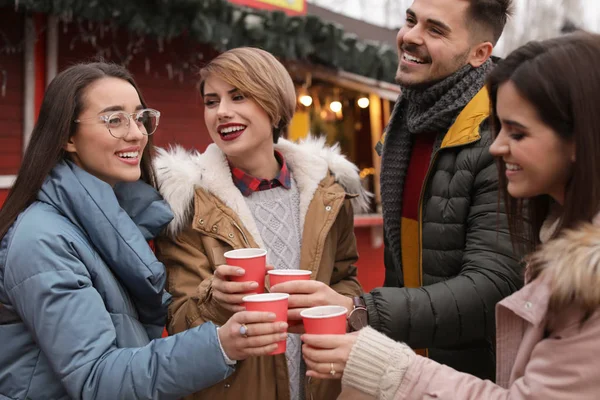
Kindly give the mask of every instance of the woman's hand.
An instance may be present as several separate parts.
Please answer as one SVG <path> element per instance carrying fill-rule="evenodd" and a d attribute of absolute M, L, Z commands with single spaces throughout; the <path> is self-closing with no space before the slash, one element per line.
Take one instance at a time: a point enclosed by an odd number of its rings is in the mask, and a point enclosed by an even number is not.
<path fill-rule="evenodd" d="M 275 313 L 242 311 L 235 314 L 218 330 L 219 339 L 222 347 L 228 357 L 233 360 L 242 360 L 252 356 L 257 356 L 269 354 L 277 349 L 277 342 L 283 341 L 287 339 L 287 335 L 286 331 L 288 326 L 286 322 L 272 322 L 276 319 Z"/>
<path fill-rule="evenodd" d="M 240 304 L 243 303 L 242 298 L 247 295 L 249 291 L 255 290 L 258 286 L 258 282 L 237 282 L 229 281 L 227 277 L 234 276 L 242 276 L 246 273 L 243 268 L 227 265 L 220 265 L 215 271 L 211 285 L 214 298 L 226 309 L 235 313 L 246 309 Z M 273 269 L 273 266 L 267 266 L 267 270 Z"/>
<path fill-rule="evenodd" d="M 350 312 L 353 308 L 353 303 L 352 299 L 338 293 L 325 283 L 318 281 L 308 280 L 302 281 L 288 281 L 271 287 L 271 292 L 289 293 L 288 306 L 288 319 L 289 321 L 302 319 L 300 315 L 301 311 L 307 308 L 318 306 L 333 305 L 343 306 Z M 303 333 L 295 331 L 293 333 Z"/>
<path fill-rule="evenodd" d="M 350 334 L 340 335 L 302 335 L 301 339 L 304 343 L 302 349 L 303 357 L 306 363 L 307 371 L 307 376 L 319 379 L 341 379 L 352 349 L 357 340 L 358 332 L 354 332 Z"/>

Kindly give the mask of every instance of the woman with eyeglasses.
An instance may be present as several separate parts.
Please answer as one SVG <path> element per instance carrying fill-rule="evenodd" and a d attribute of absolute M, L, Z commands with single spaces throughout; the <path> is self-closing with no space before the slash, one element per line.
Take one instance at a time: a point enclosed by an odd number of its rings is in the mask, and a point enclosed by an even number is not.
<path fill-rule="evenodd" d="M 23 399 L 176 399 L 210 386 L 230 375 L 235 361 L 251 356 L 268 354 L 276 348 L 276 342 L 286 337 L 285 327 L 273 322 L 274 314 L 241 312 L 234 315 L 219 329 L 210 323 L 164 339 L 160 338 L 165 321 L 170 297 L 165 291 L 165 268 L 155 257 L 147 243 L 174 217 L 154 187 L 151 151 L 151 137 L 158 125 L 160 113 L 147 107 L 131 75 L 122 67 L 105 63 L 74 65 L 58 75 L 48 87 L 19 173 L 0 215 L 0 398 Z M 245 326 L 253 332 L 251 340 L 241 337 L 240 326 Z"/>

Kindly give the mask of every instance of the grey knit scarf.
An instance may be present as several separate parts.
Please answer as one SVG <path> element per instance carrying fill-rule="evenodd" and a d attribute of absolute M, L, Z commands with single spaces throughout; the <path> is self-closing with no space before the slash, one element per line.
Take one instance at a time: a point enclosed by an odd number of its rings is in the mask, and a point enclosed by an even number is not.
<path fill-rule="evenodd" d="M 434 152 L 438 149 L 447 131 L 462 110 L 484 85 L 487 73 L 494 67 L 492 61 L 488 60 L 482 66 L 475 68 L 468 64 L 450 76 L 425 89 L 402 88 L 402 93 L 395 106 L 388 126 L 382 154 L 381 173 L 381 195 L 386 243 L 391 251 L 399 282 L 386 281 L 386 285 L 403 285 L 401 241 L 401 218 L 404 181 L 412 150 L 413 135 L 426 132 L 439 134 L 434 147 Z"/>

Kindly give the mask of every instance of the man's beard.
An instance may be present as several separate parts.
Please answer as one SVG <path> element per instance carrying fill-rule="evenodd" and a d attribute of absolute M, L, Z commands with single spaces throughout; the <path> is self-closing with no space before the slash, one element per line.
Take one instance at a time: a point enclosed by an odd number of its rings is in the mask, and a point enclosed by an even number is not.
<path fill-rule="evenodd" d="M 463 53 L 456 55 L 452 60 L 452 66 L 444 69 L 442 73 L 428 80 L 413 83 L 409 82 L 402 82 L 401 77 L 401 65 L 399 64 L 395 80 L 401 87 L 416 90 L 424 90 L 431 87 L 455 73 L 467 64 L 467 62 L 471 49 L 469 48 Z"/>

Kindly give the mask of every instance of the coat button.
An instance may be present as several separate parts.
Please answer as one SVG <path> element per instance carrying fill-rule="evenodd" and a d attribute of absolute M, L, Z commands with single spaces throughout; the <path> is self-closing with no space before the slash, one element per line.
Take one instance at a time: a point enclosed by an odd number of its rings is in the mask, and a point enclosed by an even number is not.
<path fill-rule="evenodd" d="M 212 232 L 216 233 L 218 231 L 218 227 L 217 225 L 213 225 L 212 228 Z"/>
<path fill-rule="evenodd" d="M 198 221 L 200 225 L 204 225 L 204 219 L 199 219 L 199 221 Z"/>
<path fill-rule="evenodd" d="M 326 206 L 325 209 L 327 211 L 331 211 L 332 207 L 330 206 Z"/>
<path fill-rule="evenodd" d="M 228 234 L 229 238 L 233 238 L 232 239 L 234 238 L 234 234 L 232 233 L 230 233 Z"/>
<path fill-rule="evenodd" d="M 526 302 L 525 304 L 525 308 L 527 309 L 531 309 L 533 305 L 531 302 Z"/>

